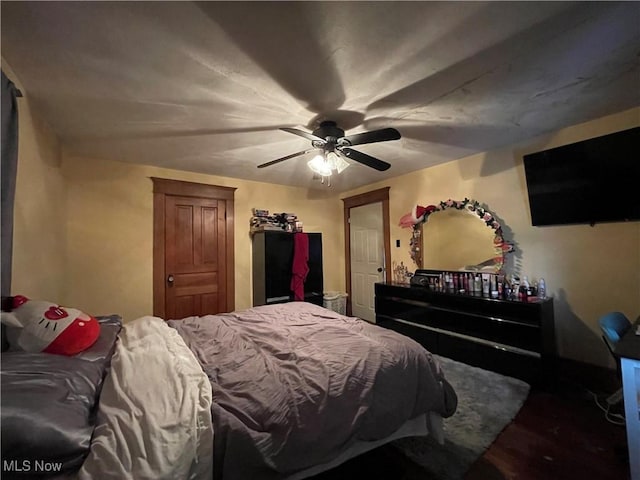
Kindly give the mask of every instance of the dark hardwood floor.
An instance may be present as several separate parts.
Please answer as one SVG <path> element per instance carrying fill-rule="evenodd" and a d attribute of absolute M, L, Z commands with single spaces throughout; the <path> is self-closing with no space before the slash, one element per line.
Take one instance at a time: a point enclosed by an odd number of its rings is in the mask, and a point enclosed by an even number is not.
<path fill-rule="evenodd" d="M 595 404 L 591 395 L 583 390 L 565 386 L 555 394 L 536 391 L 532 392 L 521 411 L 465 476 L 465 480 L 486 480 L 509 479 L 528 480 L 549 479 L 560 480 L 591 479 L 609 479 L 624 480 L 630 478 L 629 471 L 625 428 L 608 422 L 603 413 Z"/>
<path fill-rule="evenodd" d="M 577 384 L 563 379 L 554 393 L 533 389 L 516 418 L 507 426 L 481 458 L 475 462 L 465 476 L 464 480 L 628 480 L 630 476 L 629 471 L 625 428 L 608 422 L 603 413 L 596 405 L 590 392 Z M 354 459 L 333 470 L 314 477 L 314 480 L 368 480 L 377 479 L 400 480 L 432 480 L 433 476 L 409 460 L 393 446 L 384 446 Z"/>

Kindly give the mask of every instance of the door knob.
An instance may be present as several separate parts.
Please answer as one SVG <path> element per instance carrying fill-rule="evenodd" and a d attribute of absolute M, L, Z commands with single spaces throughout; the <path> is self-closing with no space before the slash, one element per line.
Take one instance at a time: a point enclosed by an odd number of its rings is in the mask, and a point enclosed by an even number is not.
<path fill-rule="evenodd" d="M 174 279 L 174 277 L 171 273 L 167 278 L 167 282 L 170 286 L 173 285 Z"/>
<path fill-rule="evenodd" d="M 378 272 L 382 272 L 383 270 L 383 268 L 382 267 L 378 267 L 377 270 Z"/>

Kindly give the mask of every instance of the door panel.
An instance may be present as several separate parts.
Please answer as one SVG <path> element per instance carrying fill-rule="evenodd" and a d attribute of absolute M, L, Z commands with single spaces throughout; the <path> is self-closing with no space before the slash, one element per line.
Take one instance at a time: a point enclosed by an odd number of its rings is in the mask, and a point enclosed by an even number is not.
<path fill-rule="evenodd" d="M 194 311 L 199 310 L 196 306 L 196 301 L 197 299 L 193 296 L 181 296 L 176 298 L 175 299 L 175 313 L 169 318 L 184 318 L 190 316 L 192 316 Z"/>
<path fill-rule="evenodd" d="M 350 209 L 350 245 L 352 297 L 351 302 L 352 314 L 371 322 L 375 323 L 375 305 L 374 284 L 384 279 L 384 256 L 383 231 L 382 204 L 379 202 L 356 207 Z"/>
<path fill-rule="evenodd" d="M 390 187 L 384 187 L 379 189 L 348 197 L 343 199 L 344 205 L 345 258 L 346 284 L 346 288 L 348 296 L 347 301 L 347 314 L 354 315 L 353 306 L 355 294 L 353 286 L 354 277 L 352 270 L 353 262 L 351 257 L 352 253 L 352 247 L 351 243 L 352 235 L 352 220 L 351 216 L 352 212 L 357 212 L 360 207 L 371 205 L 377 205 L 376 210 L 376 217 L 381 222 L 381 226 L 375 226 L 376 229 L 380 228 L 381 233 L 380 248 L 382 252 L 382 258 L 383 262 L 380 266 L 383 270 L 379 276 L 380 280 L 384 280 L 391 281 L 391 258 L 389 212 L 389 193 Z M 375 321 L 375 317 L 370 321 Z"/>
<path fill-rule="evenodd" d="M 352 282 L 352 296 L 353 294 L 352 309 L 358 310 L 366 307 L 363 302 L 366 296 L 365 289 L 366 282 L 363 273 L 354 272 Z"/>
<path fill-rule="evenodd" d="M 224 278 L 226 266 L 225 249 L 225 202 L 207 198 L 184 197 L 167 195 L 165 201 L 165 270 L 168 278 L 172 275 L 173 281 L 167 283 L 165 298 L 165 310 L 167 318 L 183 318 L 187 316 L 219 313 L 226 308 L 226 295 Z"/>

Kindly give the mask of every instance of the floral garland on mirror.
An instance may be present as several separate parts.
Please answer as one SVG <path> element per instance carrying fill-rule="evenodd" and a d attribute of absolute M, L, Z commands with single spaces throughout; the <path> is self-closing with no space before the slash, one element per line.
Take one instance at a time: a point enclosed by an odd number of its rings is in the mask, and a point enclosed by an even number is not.
<path fill-rule="evenodd" d="M 501 270 L 504 263 L 504 255 L 514 251 L 514 245 L 504 240 L 502 226 L 488 210 L 481 207 L 479 202 L 466 198 L 460 201 L 450 199 L 446 201 L 441 202 L 437 205 L 430 205 L 425 207 L 416 205 L 412 211 L 402 216 L 398 224 L 403 228 L 413 227 L 413 233 L 410 242 L 410 254 L 413 261 L 417 263 L 421 256 L 420 247 L 421 249 L 421 224 L 425 223 L 433 212 L 445 210 L 449 208 L 454 208 L 458 210 L 466 209 L 475 214 L 484 221 L 486 225 L 494 230 L 494 238 L 493 242 L 496 253 L 496 257 L 493 258 L 494 264 Z"/>

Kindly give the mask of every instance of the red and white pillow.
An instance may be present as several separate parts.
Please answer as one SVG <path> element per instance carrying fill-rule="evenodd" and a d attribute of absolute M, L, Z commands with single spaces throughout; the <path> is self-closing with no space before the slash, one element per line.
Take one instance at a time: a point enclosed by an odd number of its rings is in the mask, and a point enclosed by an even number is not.
<path fill-rule="evenodd" d="M 41 352 L 65 355 L 74 355 L 92 346 L 98 338 L 100 333 L 100 325 L 96 319 L 74 308 L 62 307 L 52 302 L 31 300 L 23 296 L 20 295 L 13 297 L 13 310 L 9 312 L 1 312 L 0 321 L 7 326 L 7 334 L 11 348 L 16 348 L 29 352 Z"/>

